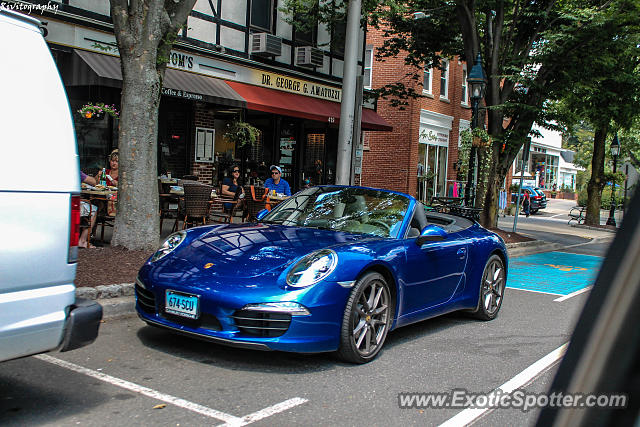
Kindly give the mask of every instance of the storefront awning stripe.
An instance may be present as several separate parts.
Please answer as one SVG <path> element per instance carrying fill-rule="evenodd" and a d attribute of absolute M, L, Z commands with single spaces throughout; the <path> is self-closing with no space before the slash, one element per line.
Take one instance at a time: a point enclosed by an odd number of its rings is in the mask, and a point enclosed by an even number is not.
<path fill-rule="evenodd" d="M 335 102 L 320 99 L 247 84 L 233 81 L 226 81 L 229 86 L 247 101 L 247 109 L 324 122 L 338 123 L 340 116 L 340 104 Z M 363 108 L 362 113 L 362 130 L 374 130 L 391 131 L 392 127 L 374 111 Z"/>
<path fill-rule="evenodd" d="M 171 93 L 162 92 L 171 96 L 192 100 L 198 100 L 228 106 L 246 108 L 245 100 L 232 89 L 222 80 L 216 78 L 168 68 L 165 73 L 163 88 L 174 89 Z M 111 82 L 116 81 L 121 83 L 122 77 L 119 57 L 78 50 L 74 50 L 78 55 L 100 79 L 107 79 Z M 104 84 L 111 87 L 111 84 Z"/>

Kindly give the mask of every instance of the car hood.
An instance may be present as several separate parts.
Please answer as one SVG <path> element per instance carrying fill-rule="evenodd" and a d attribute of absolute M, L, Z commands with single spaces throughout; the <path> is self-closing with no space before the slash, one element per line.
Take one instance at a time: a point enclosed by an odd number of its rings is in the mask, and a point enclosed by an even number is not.
<path fill-rule="evenodd" d="M 330 247 L 334 249 L 358 242 L 380 240 L 382 239 L 374 236 L 308 228 L 261 224 L 246 224 L 215 227 L 186 242 L 185 247 L 180 247 L 157 266 L 166 273 L 188 272 L 191 276 L 207 277 L 250 278 L 269 273 L 279 274 L 281 270 L 297 259 L 318 249 Z"/>

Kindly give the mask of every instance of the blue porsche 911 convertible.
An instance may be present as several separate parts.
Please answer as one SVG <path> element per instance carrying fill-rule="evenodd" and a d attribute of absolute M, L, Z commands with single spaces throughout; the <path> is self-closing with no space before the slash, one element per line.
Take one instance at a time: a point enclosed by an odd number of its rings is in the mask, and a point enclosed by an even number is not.
<path fill-rule="evenodd" d="M 483 321 L 495 318 L 501 306 L 505 288 L 508 258 L 503 240 L 473 221 L 462 217 L 428 211 L 413 197 L 393 191 L 351 186 L 321 186 L 302 190 L 269 212 L 261 211 L 258 223 L 214 225 L 194 228 L 172 234 L 142 267 L 135 283 L 136 308 L 140 317 L 150 325 L 228 345 L 252 349 L 303 352 L 336 351 L 343 360 L 358 363 L 369 362 L 380 352 L 389 330 L 456 310 L 466 310 Z"/>

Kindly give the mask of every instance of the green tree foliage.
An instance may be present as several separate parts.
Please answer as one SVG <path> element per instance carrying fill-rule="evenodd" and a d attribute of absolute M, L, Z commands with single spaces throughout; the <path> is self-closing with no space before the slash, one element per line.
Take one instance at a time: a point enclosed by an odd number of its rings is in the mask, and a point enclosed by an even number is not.
<path fill-rule="evenodd" d="M 476 202 L 483 210 L 481 222 L 492 227 L 497 221 L 498 190 L 534 123 L 549 126 L 553 116 L 547 109 L 547 99 L 568 84 L 566 71 L 576 67 L 575 58 L 597 58 L 602 52 L 594 42 L 604 30 L 612 34 L 624 27 L 636 25 L 640 17 L 639 0 L 586 1 L 582 0 L 458 0 L 445 2 L 438 0 L 363 0 L 363 10 L 369 24 L 382 28 L 387 39 L 375 55 L 379 58 L 401 56 L 405 58 L 407 73 L 396 82 L 378 90 L 380 96 L 391 97 L 393 103 L 400 107 L 411 97 L 421 96 L 421 75 L 423 67 L 439 67 L 442 59 L 458 55 L 469 64 L 473 63 L 477 53 L 481 53 L 488 84 L 485 99 L 484 120 L 493 142 L 490 152 L 491 166 L 483 192 L 478 194 Z M 321 5 L 330 3 L 343 5 L 344 0 L 320 1 Z M 319 13 L 319 20 L 330 20 L 329 15 Z M 286 0 L 285 8 L 288 4 L 302 0 Z"/>
<path fill-rule="evenodd" d="M 580 145 L 578 162 L 584 167 L 590 166 L 590 177 L 587 187 L 587 208 L 586 223 L 592 225 L 600 225 L 600 210 L 603 189 L 613 178 L 605 166 L 605 159 L 610 153 L 606 143 L 612 139 L 614 133 L 631 128 L 639 116 L 637 105 L 640 100 L 640 27 L 638 21 L 638 2 L 621 2 L 627 9 L 607 9 L 601 12 L 596 9 L 588 32 L 590 36 L 581 38 L 583 48 L 588 51 L 597 51 L 599 55 L 589 56 L 581 55 L 579 51 L 570 52 L 568 57 L 575 66 L 559 72 L 558 80 L 565 83 L 553 89 L 549 97 L 558 101 L 549 108 L 549 115 L 569 127 L 586 123 L 594 130 L 590 148 Z M 549 44 L 566 42 L 549 37 Z M 581 140 L 575 134 L 573 141 L 577 143 Z M 629 141 L 624 150 L 628 150 L 632 145 Z M 578 19 L 587 19 L 583 16 Z"/>

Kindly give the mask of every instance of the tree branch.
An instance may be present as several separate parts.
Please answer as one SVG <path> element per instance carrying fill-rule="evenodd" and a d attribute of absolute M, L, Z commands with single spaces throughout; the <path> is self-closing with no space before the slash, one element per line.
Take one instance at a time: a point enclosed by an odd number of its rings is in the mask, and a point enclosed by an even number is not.
<path fill-rule="evenodd" d="M 118 40 L 121 44 L 118 49 L 130 49 L 133 44 L 133 40 L 129 35 L 128 26 L 129 28 L 129 13 L 127 0 L 110 0 L 110 10 L 111 16 L 114 26 L 114 30 L 120 32 Z"/>

